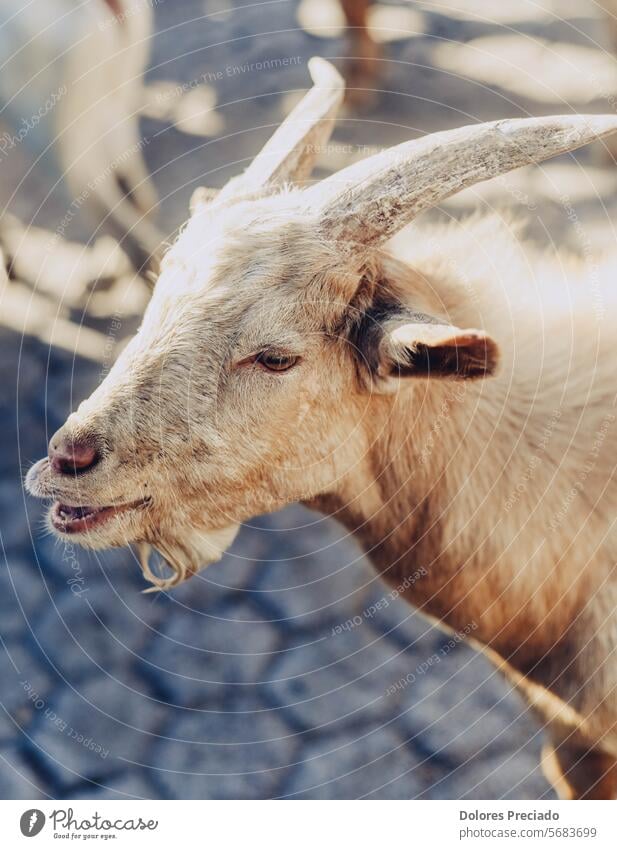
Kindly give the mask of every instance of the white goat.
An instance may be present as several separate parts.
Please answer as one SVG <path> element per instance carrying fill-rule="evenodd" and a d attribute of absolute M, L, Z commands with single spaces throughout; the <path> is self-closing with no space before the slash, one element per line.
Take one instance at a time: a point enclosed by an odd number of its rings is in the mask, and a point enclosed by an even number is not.
<path fill-rule="evenodd" d="M 617 290 L 607 273 L 600 315 L 576 261 L 550 262 L 520 242 L 511 226 L 496 218 L 405 231 L 386 244 L 421 212 L 463 188 L 519 166 L 570 150 L 617 130 L 617 117 L 569 116 L 479 124 L 414 140 L 362 161 L 314 186 L 293 189 L 289 184 L 305 178 L 328 136 L 344 87 L 331 66 L 313 59 L 314 87 L 244 174 L 215 196 L 197 192 L 192 218 L 167 256 L 141 328 L 100 386 L 50 441 L 49 454 L 28 472 L 27 487 L 36 496 L 54 498 L 49 524 L 58 535 L 94 548 L 149 542 L 163 554 L 176 574 L 165 582 L 143 567 L 157 587 L 169 587 L 219 556 L 245 519 L 298 499 L 336 518 L 358 537 L 378 570 L 412 603 L 450 628 L 462 630 L 475 623 L 474 636 L 524 692 L 546 723 L 552 746 L 545 760 L 561 793 L 581 798 L 617 795 L 616 532 L 617 485 L 612 472 L 617 446 L 613 357 Z"/>
<path fill-rule="evenodd" d="M 99 0 L 78 4 L 68 0 L 39 0 L 26 4 L 10 0 L 6 22 L 0 32 L 8 57 L 0 83 L 0 88 L 9 104 L 17 103 L 24 116 L 32 109 L 32 118 L 22 118 L 15 140 L 28 133 L 31 125 L 39 138 L 38 147 L 42 150 L 52 144 L 72 196 L 65 222 L 86 211 L 95 225 L 101 225 L 123 239 L 123 246 L 139 266 L 159 248 L 163 238 L 150 218 L 158 199 L 143 159 L 145 145 L 140 136 L 138 117 L 144 101 L 143 76 L 147 63 L 153 26 L 152 0 Z"/>

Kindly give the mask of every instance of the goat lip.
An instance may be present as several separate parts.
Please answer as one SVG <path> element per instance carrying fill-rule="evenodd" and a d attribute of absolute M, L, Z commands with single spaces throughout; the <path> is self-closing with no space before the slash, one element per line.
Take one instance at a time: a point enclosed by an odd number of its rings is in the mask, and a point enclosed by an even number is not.
<path fill-rule="evenodd" d="M 137 501 L 123 504 L 98 507 L 68 505 L 58 501 L 53 503 L 50 514 L 50 521 L 55 530 L 64 534 L 73 534 L 87 532 L 105 523 L 114 516 L 127 511 L 132 510 L 149 503 L 149 499 L 142 499 Z"/>

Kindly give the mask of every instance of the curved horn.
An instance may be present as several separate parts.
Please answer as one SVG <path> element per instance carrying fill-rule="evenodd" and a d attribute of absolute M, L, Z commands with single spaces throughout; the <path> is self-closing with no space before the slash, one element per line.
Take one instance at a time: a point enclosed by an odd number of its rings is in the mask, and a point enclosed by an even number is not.
<path fill-rule="evenodd" d="M 252 192 L 268 185 L 279 185 L 285 182 L 295 182 L 308 178 L 312 170 L 321 146 L 327 143 L 333 128 L 335 117 L 344 96 L 344 80 L 332 64 L 323 59 L 315 57 L 309 60 L 309 69 L 314 85 L 286 118 L 244 173 L 228 182 L 219 195 L 221 199 Z"/>
<path fill-rule="evenodd" d="M 377 245 L 392 236 L 421 212 L 465 188 L 530 163 L 534 163 L 577 148 L 617 130 L 617 116 L 591 115 L 502 120 L 437 133 L 402 144 L 349 166 L 307 190 L 308 202 L 317 209 L 323 231 L 329 238 L 366 245 Z"/>

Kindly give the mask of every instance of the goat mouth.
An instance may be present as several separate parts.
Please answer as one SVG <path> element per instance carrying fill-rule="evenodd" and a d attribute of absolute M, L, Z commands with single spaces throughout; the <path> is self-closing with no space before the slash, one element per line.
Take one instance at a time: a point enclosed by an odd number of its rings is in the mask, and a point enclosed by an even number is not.
<path fill-rule="evenodd" d="M 70 534 L 83 533 L 99 527 L 106 523 L 112 518 L 122 513 L 145 506 L 151 501 L 147 498 L 124 504 L 104 506 L 100 507 L 66 505 L 57 500 L 52 506 L 50 514 L 50 521 L 55 530 L 64 534 Z"/>

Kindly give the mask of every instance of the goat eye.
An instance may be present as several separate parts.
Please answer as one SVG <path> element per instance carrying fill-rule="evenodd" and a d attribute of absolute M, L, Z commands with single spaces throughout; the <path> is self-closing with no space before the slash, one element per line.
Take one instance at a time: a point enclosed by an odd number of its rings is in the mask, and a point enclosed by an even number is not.
<path fill-rule="evenodd" d="M 255 362 L 270 371 L 277 372 L 284 372 L 296 365 L 300 358 L 297 356 L 291 356 L 279 355 L 267 352 L 263 352 L 256 357 Z"/>

